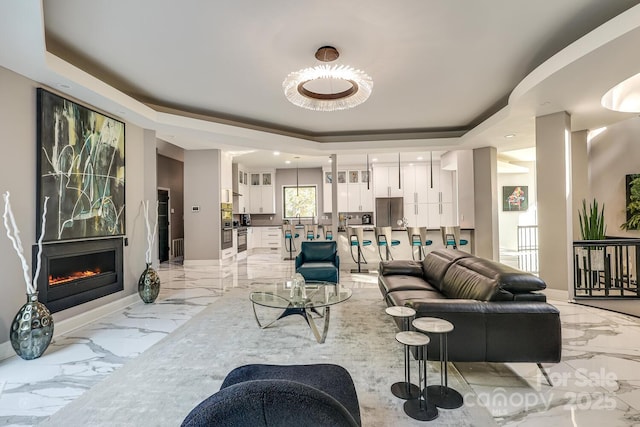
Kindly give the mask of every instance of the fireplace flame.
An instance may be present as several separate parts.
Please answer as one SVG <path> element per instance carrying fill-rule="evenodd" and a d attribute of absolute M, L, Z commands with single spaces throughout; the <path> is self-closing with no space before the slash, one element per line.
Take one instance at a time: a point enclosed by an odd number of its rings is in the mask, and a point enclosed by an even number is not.
<path fill-rule="evenodd" d="M 52 275 L 49 275 L 49 286 L 53 286 L 67 283 L 84 278 L 95 276 L 101 274 L 101 270 L 97 268 L 93 270 L 88 270 L 71 273 L 71 274 L 64 276 L 53 277 Z"/>

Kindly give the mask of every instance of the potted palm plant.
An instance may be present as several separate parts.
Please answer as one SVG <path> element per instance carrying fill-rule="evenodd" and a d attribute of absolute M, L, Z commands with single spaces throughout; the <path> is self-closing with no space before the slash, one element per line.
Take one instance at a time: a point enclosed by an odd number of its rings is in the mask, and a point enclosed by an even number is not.
<path fill-rule="evenodd" d="M 587 208 L 586 200 L 582 199 L 582 208 L 579 212 L 579 217 L 581 236 L 582 240 L 604 240 L 606 237 L 606 226 L 604 220 L 604 203 L 600 209 L 597 201 L 594 199 Z M 576 249 L 581 259 L 589 259 L 589 263 L 584 267 L 594 271 L 600 271 L 604 270 L 604 247 L 585 247 Z"/>

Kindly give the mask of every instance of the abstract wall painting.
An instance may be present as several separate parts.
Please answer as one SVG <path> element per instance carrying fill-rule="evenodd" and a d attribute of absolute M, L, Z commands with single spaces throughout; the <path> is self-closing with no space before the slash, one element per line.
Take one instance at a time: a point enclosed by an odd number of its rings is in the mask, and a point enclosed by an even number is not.
<path fill-rule="evenodd" d="M 45 236 L 44 241 L 52 241 L 93 238 L 125 234 L 125 124 L 43 89 L 37 89 L 38 120 L 37 133 L 38 144 L 37 165 L 38 175 L 37 198 L 38 215 L 36 219 L 39 236 L 44 197 L 49 197 Z"/>
<path fill-rule="evenodd" d="M 526 211 L 528 208 L 529 197 L 528 196 L 528 186 L 503 186 L 503 211 Z"/>

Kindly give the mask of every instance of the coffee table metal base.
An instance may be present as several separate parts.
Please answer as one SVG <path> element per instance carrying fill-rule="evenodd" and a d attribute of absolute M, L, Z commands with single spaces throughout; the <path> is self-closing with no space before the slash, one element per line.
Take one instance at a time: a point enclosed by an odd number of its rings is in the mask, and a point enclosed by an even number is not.
<path fill-rule="evenodd" d="M 434 403 L 437 407 L 445 409 L 455 409 L 461 407 L 463 404 L 463 397 L 459 392 L 449 387 L 441 385 L 433 385 L 427 387 L 427 394 L 429 402 Z"/>
<path fill-rule="evenodd" d="M 289 307 L 283 310 L 281 314 L 270 322 L 264 325 L 260 321 L 256 312 L 256 303 L 252 304 L 254 316 L 259 327 L 264 329 L 270 326 L 278 320 L 291 315 L 299 315 L 303 317 L 312 331 L 318 343 L 324 343 L 328 332 L 330 315 L 330 306 L 324 307 L 322 315 L 319 313 L 316 308 L 294 307 Z M 321 335 L 311 313 L 319 314 L 324 320 L 323 330 Z"/>

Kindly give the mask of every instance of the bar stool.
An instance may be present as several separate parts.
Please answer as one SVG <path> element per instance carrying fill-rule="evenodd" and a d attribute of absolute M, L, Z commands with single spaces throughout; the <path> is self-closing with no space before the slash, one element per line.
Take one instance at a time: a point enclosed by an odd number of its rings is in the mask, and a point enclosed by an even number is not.
<path fill-rule="evenodd" d="M 427 239 L 427 227 L 407 227 L 408 239 L 409 243 L 411 247 L 412 257 L 415 261 L 415 253 L 414 248 L 418 246 L 418 252 L 420 260 L 424 257 L 425 253 L 423 246 L 428 246 L 432 244 L 431 240 Z"/>
<path fill-rule="evenodd" d="M 468 241 L 465 239 L 460 239 L 460 226 L 440 226 L 443 243 L 446 247 L 452 246 L 456 250 L 459 243 L 460 246 L 468 245 Z"/>
<path fill-rule="evenodd" d="M 306 239 L 308 240 L 312 240 L 319 239 L 320 235 L 318 233 L 318 226 L 316 225 L 305 225 L 305 231 Z"/>
<path fill-rule="evenodd" d="M 392 394 L 397 397 L 403 399 L 413 399 L 418 398 L 420 394 L 420 390 L 418 386 L 410 382 L 410 355 L 407 346 L 404 346 L 405 381 L 392 384 L 391 389 Z M 415 310 L 409 307 L 401 306 L 392 306 L 386 308 L 385 311 L 390 316 L 404 319 L 403 327 L 402 331 L 408 331 L 410 327 L 410 322 L 416 313 Z"/>
<path fill-rule="evenodd" d="M 333 234 L 332 227 L 323 226 L 323 228 L 324 236 L 325 240 L 332 240 L 333 238 Z"/>
<path fill-rule="evenodd" d="M 382 261 L 382 256 L 380 250 L 381 247 L 385 247 L 386 251 L 386 260 L 393 259 L 390 249 L 390 247 L 399 245 L 401 241 L 392 239 L 392 228 L 389 226 L 385 227 L 374 227 L 374 232 L 380 258 Z"/>
<path fill-rule="evenodd" d="M 417 347 L 419 368 L 419 398 L 407 400 L 404 404 L 404 410 L 407 415 L 414 419 L 422 421 L 429 421 L 438 417 L 438 410 L 436 406 L 428 400 L 427 391 L 427 344 L 431 341 L 428 336 L 419 332 L 411 331 L 405 331 L 396 333 L 396 340 L 407 347 L 412 346 Z"/>
<path fill-rule="evenodd" d="M 294 239 L 299 237 L 298 233 L 294 231 L 293 225 L 284 223 L 282 227 L 285 241 L 285 247 L 288 253 L 288 257 L 284 258 L 286 260 L 293 260 L 293 253 L 297 251 L 295 246 Z"/>
<path fill-rule="evenodd" d="M 362 247 L 371 245 L 371 240 L 364 240 L 364 230 L 361 228 L 351 227 L 347 228 L 349 239 L 350 251 L 352 258 L 358 265 L 358 269 L 352 269 L 350 273 L 368 273 L 368 269 L 361 269 L 361 258 L 366 265 L 367 262 L 362 251 Z M 358 251 L 358 255 L 357 260 L 354 256 L 352 250 L 355 245 Z"/>
<path fill-rule="evenodd" d="M 443 319 L 431 317 L 420 317 L 412 322 L 413 326 L 419 331 L 427 333 L 438 334 L 440 341 L 440 385 L 432 385 L 427 388 L 427 393 L 430 401 L 440 408 L 449 409 L 455 409 L 463 406 L 463 398 L 460 393 L 448 386 L 448 359 L 447 336 L 449 332 L 453 331 L 454 327 L 452 323 Z"/>

